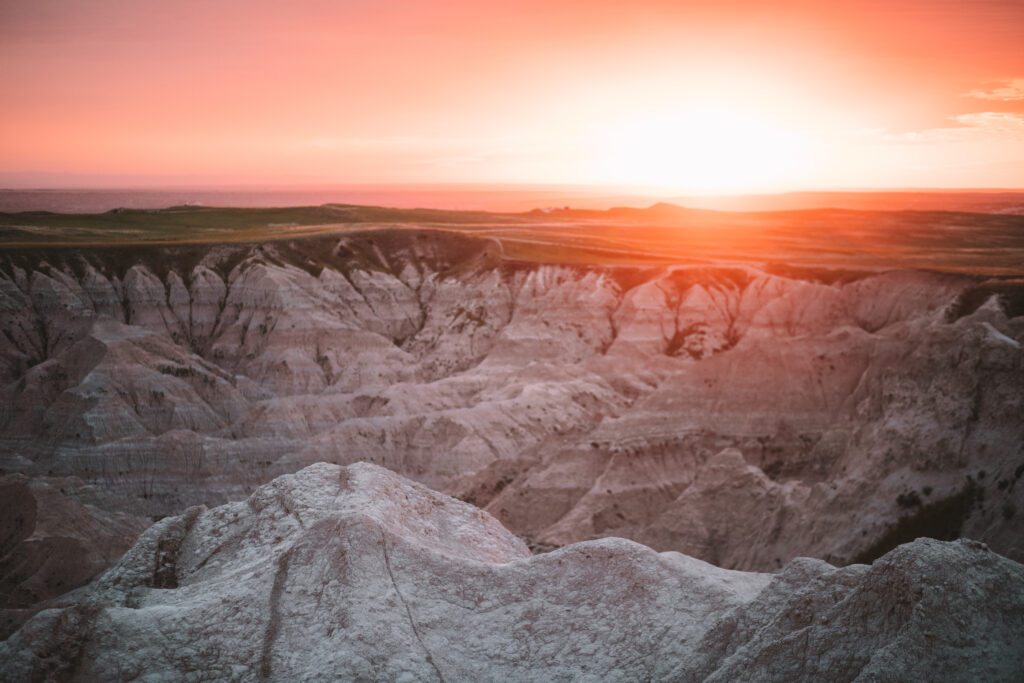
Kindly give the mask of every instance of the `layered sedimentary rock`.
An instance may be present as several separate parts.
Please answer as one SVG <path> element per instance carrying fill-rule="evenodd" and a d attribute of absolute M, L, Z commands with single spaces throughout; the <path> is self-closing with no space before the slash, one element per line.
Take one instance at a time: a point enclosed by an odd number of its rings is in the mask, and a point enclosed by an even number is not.
<path fill-rule="evenodd" d="M 145 519 L 244 498 L 260 484 L 314 462 L 374 462 L 483 507 L 513 531 L 544 548 L 608 536 L 624 536 L 662 550 L 678 550 L 729 568 L 767 571 L 805 554 L 838 564 L 870 560 L 916 536 L 976 538 L 1013 559 L 1024 559 L 1024 364 L 1021 283 L 918 271 L 850 273 L 749 264 L 652 266 L 564 265 L 509 260 L 497 242 L 436 230 L 394 229 L 255 244 L 7 250 L 0 261 L 0 468 L 34 477 L 74 477 L 111 493 L 108 508 Z"/>
<path fill-rule="evenodd" d="M 5 680 L 522 680 L 968 680 L 1015 680 L 1024 665 L 1024 567 L 972 541 L 948 543 L 924 539 L 899 547 L 870 566 L 834 567 L 820 560 L 796 559 L 774 575 L 725 570 L 676 552 L 658 553 L 628 540 L 612 538 L 573 545 L 545 555 L 532 556 L 520 540 L 481 510 L 411 482 L 377 466 L 316 464 L 260 487 L 248 499 L 209 510 L 197 507 L 153 525 L 114 568 L 60 606 L 37 615 L 0 647 Z"/>

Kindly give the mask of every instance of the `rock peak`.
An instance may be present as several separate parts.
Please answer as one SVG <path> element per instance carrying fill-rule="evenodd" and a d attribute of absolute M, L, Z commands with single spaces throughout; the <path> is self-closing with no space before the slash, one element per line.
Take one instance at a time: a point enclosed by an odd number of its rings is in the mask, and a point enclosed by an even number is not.
<path fill-rule="evenodd" d="M 40 612 L 0 647 L 5 679 L 113 680 L 142 677 L 182 679 L 197 671 L 212 679 L 558 680 L 851 679 L 866 672 L 909 680 L 980 674 L 987 680 L 1012 680 L 1024 663 L 1024 567 L 973 543 L 922 539 L 898 548 L 871 566 L 834 567 L 819 560 L 795 560 L 775 575 L 724 570 L 675 552 L 657 553 L 634 542 L 612 538 L 570 545 L 547 555 L 530 556 L 521 542 L 486 513 L 367 462 L 341 466 L 318 463 L 259 487 L 247 500 L 210 509 L 198 507 L 153 525 L 115 567 L 77 594 L 64 608 Z"/>

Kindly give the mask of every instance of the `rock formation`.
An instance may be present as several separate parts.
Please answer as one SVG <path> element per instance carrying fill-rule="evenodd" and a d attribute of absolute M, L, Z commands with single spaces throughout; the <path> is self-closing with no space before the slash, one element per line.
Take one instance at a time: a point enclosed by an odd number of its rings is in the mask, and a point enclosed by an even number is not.
<path fill-rule="evenodd" d="M 320 463 L 262 485 L 248 499 L 207 510 L 198 506 L 154 524 L 114 568 L 56 608 L 39 613 L 0 647 L 4 680 L 566 680 L 1016 680 L 1024 666 L 1024 566 L 995 554 L 978 542 L 919 540 L 896 549 L 872 564 L 836 568 L 820 560 L 795 559 L 774 575 L 725 570 L 676 552 L 656 553 L 634 542 L 612 538 L 575 544 L 545 555 L 532 556 L 520 540 L 483 511 L 364 462 L 346 467 Z"/>
<path fill-rule="evenodd" d="M 508 259 L 497 241 L 445 231 L 400 228 L 251 244 L 9 249 L 0 258 L 0 469 L 48 481 L 72 477 L 109 495 L 89 502 L 99 511 L 147 519 L 245 498 L 261 484 L 315 462 L 373 462 L 478 505 L 539 548 L 616 535 L 739 570 L 773 571 L 802 555 L 840 564 L 870 560 L 918 536 L 978 539 L 1011 559 L 1024 560 L 1024 311 L 1021 282 L 920 271 L 852 272 L 731 263 L 627 266 L 535 263 Z"/>

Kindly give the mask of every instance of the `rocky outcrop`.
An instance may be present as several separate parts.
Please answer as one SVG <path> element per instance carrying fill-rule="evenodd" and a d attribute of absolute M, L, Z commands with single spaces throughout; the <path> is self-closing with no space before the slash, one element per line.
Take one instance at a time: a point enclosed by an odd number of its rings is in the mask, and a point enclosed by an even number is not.
<path fill-rule="evenodd" d="M 11 249 L 0 256 L 0 468 L 37 477 L 76 477 L 112 494 L 111 510 L 148 518 L 244 498 L 269 479 L 316 462 L 374 462 L 483 507 L 516 533 L 543 548 L 616 535 L 737 568 L 769 572 L 804 554 L 840 564 L 873 558 L 916 536 L 976 538 L 1013 559 L 1024 559 L 1024 421 L 1024 318 L 1020 282 L 916 271 L 853 273 L 744 264 L 619 266 L 523 262 L 506 258 L 497 241 L 444 231 L 395 228 L 250 244 Z"/>
<path fill-rule="evenodd" d="M 962 535 L 986 540 L 1012 557 L 1020 557 L 1022 490 L 1018 482 L 1024 470 L 1024 425 L 1012 415 L 1024 410 L 1024 362 L 1017 337 L 1011 337 L 1018 324 L 993 298 L 969 315 L 950 321 L 948 308 L 931 309 L 873 331 L 846 322 L 825 333 L 746 332 L 733 348 L 671 370 L 626 410 L 604 418 L 595 430 L 549 455 L 488 503 L 487 509 L 505 523 L 540 541 L 561 544 L 608 535 L 623 535 L 662 549 L 678 549 L 733 568 L 770 570 L 803 553 L 840 563 L 872 558 L 917 534 L 952 540 Z M 715 518 L 714 544 L 708 545 L 711 532 L 696 520 L 707 517 Z M 736 449 L 728 459 L 712 458 L 727 448 Z"/>
<path fill-rule="evenodd" d="M 976 543 L 921 540 L 900 547 L 874 563 L 838 569 L 819 560 L 797 559 L 774 575 L 727 571 L 676 552 L 659 553 L 616 537 L 583 543 L 532 558 L 521 541 L 480 510 L 365 463 L 343 467 L 319 463 L 260 487 L 247 500 L 162 520 L 147 531 L 117 565 L 60 607 L 41 612 L 0 647 L 5 680 L 117 680 L 144 679 L 251 680 L 367 679 L 384 680 L 846 680 L 879 678 L 903 680 L 1015 680 L 1024 664 L 1024 568 Z"/>

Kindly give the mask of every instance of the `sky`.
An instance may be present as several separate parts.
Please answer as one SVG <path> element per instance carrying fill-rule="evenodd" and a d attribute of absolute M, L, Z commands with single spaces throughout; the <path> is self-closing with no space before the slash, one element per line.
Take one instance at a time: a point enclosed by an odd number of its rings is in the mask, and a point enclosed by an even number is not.
<path fill-rule="evenodd" d="M 855 2 L 520 0 L 516 2 L 376 0 L 202 0 L 0 0 L 0 187 L 119 187 L 185 184 L 424 183 L 558 184 L 645 187 L 676 192 L 724 193 L 847 188 L 1024 188 L 1024 0 L 862 0 Z"/>

